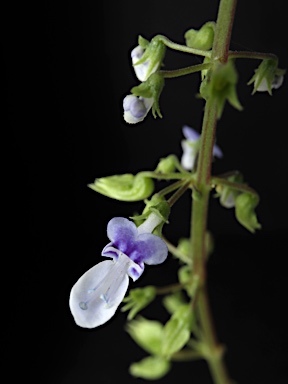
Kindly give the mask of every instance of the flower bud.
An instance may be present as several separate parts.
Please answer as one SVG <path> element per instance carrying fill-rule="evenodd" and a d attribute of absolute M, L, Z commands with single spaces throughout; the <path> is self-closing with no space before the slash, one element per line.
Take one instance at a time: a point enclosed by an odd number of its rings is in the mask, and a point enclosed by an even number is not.
<path fill-rule="evenodd" d="M 184 36 L 186 41 L 186 44 L 188 47 L 203 50 L 210 50 L 212 47 L 214 38 L 215 26 L 215 22 L 206 22 L 198 31 L 194 29 L 187 30 Z"/>
<path fill-rule="evenodd" d="M 154 189 L 154 184 L 153 180 L 139 173 L 134 176 L 133 174 L 126 174 L 109 176 L 96 179 L 94 183 L 88 185 L 91 189 L 108 197 L 122 201 L 137 201 L 142 200 L 150 196 Z"/>
<path fill-rule="evenodd" d="M 145 39 L 139 36 L 139 45 L 131 51 L 131 55 L 132 61 L 137 78 L 142 82 L 146 81 L 150 75 L 156 72 L 160 67 L 162 63 L 165 53 L 166 48 L 164 44 L 158 36 L 153 38 L 150 43 Z"/>
<path fill-rule="evenodd" d="M 176 168 L 176 164 L 177 160 L 175 156 L 176 155 L 170 155 L 165 158 L 160 159 L 160 160 L 155 171 L 161 173 L 169 173 L 174 172 Z"/>
<path fill-rule="evenodd" d="M 226 208 L 230 208 L 235 207 L 235 200 L 238 195 L 239 195 L 240 191 L 232 187 L 224 184 L 218 184 L 216 187 L 216 193 L 217 191 L 216 197 L 219 197 L 220 204 L 224 207 Z M 242 174 L 238 173 L 237 174 L 229 176 L 226 180 L 233 183 L 241 183 L 243 182 L 243 178 Z"/>

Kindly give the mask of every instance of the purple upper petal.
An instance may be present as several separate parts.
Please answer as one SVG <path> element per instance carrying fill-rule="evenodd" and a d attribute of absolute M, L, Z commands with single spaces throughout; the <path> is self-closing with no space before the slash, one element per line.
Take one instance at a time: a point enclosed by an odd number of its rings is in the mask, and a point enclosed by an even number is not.
<path fill-rule="evenodd" d="M 121 217 L 115 217 L 108 222 L 107 229 L 107 236 L 111 241 L 114 247 L 115 247 L 119 250 L 129 256 L 130 249 L 133 248 L 134 242 L 136 237 L 138 233 L 136 225 L 131 221 L 125 218 Z"/>
<path fill-rule="evenodd" d="M 165 261 L 168 254 L 168 249 L 166 243 L 159 237 L 150 233 L 143 233 L 139 235 L 138 230 L 134 222 L 122 217 L 115 217 L 109 221 L 107 228 L 107 234 L 111 242 L 105 246 L 101 255 L 117 258 L 117 250 L 123 253 L 140 266 L 144 268 L 143 263 L 150 264 L 159 264 Z"/>

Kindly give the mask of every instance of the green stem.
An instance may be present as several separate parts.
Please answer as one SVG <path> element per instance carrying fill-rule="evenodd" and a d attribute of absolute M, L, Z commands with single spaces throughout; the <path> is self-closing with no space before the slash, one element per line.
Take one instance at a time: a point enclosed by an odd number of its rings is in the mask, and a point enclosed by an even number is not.
<path fill-rule="evenodd" d="M 180 51 L 185 53 L 189 53 L 197 55 L 199 55 L 207 57 L 211 57 L 211 51 L 206 51 L 189 47 L 185 45 L 178 44 L 173 42 L 166 37 L 162 35 L 158 35 L 159 40 L 160 40 L 168 47 L 174 50 Z"/>
<path fill-rule="evenodd" d="M 164 173 L 148 171 L 142 171 L 137 174 L 139 175 L 140 173 L 142 177 L 146 177 L 153 178 L 160 180 L 174 180 L 172 179 L 178 180 L 176 179 L 181 180 L 186 179 L 187 181 L 190 180 L 192 181 L 193 180 L 193 176 L 191 174 L 187 173 L 178 173 L 174 172 L 168 173 Z"/>
<path fill-rule="evenodd" d="M 230 51 L 228 52 L 229 58 L 236 59 L 240 58 L 247 59 L 260 59 L 258 60 L 271 59 L 277 61 L 278 61 L 278 59 L 276 55 L 271 53 L 253 52 L 255 51 L 248 52 L 250 51 Z"/>
<path fill-rule="evenodd" d="M 197 307 L 201 329 L 202 329 L 206 346 L 209 352 L 207 359 L 211 374 L 215 384 L 230 384 L 231 382 L 226 369 L 222 354 L 222 348 L 219 344 L 217 339 L 209 306 L 206 283 L 206 270 L 205 266 L 206 254 L 205 238 L 207 229 L 207 224 L 208 206 L 211 187 L 211 170 L 217 120 L 217 100 L 214 98 L 208 98 L 205 107 L 202 128 L 201 139 L 201 143 L 197 168 L 196 181 L 196 190 L 193 191 L 193 197 L 191 221 L 191 232 L 192 252 L 195 273 L 198 275 L 200 282 L 197 299 Z M 217 61 L 223 64 L 227 62 L 232 28 L 233 24 L 236 5 L 236 0 L 221 0 L 218 11 L 215 34 L 212 51 L 212 60 Z"/>
<path fill-rule="evenodd" d="M 170 70 L 164 71 L 166 70 L 161 70 L 160 72 L 164 77 L 165 78 L 174 78 L 190 74 L 204 70 L 206 70 L 210 68 L 211 67 L 211 63 L 202 63 L 204 64 L 199 64 L 183 68 L 175 70 Z"/>
<path fill-rule="evenodd" d="M 252 188 L 245 184 L 238 183 L 236 182 L 232 182 L 228 180 L 217 177 L 212 177 L 211 180 L 211 184 L 213 185 L 217 184 L 222 185 L 224 185 L 238 191 L 250 193 L 254 195 L 259 196 L 257 192 Z"/>

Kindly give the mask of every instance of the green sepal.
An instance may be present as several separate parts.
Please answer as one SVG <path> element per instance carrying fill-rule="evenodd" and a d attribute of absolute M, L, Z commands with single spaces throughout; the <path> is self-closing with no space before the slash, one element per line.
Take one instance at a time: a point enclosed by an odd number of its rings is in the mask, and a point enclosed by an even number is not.
<path fill-rule="evenodd" d="M 161 356 L 162 352 L 163 325 L 159 322 L 154 320 L 149 320 L 143 317 L 139 317 L 129 322 L 126 329 L 129 334 L 136 343 L 147 352 L 151 354 Z"/>
<path fill-rule="evenodd" d="M 142 48 L 146 49 L 149 45 L 149 40 L 146 39 L 140 35 L 138 37 L 138 43 Z"/>
<path fill-rule="evenodd" d="M 215 63 L 212 69 L 208 70 L 207 74 L 202 81 L 200 87 L 200 94 L 206 101 L 209 97 L 215 100 L 217 104 L 217 118 L 219 119 L 222 115 L 226 100 L 235 108 L 240 111 L 243 109 L 243 108 L 238 99 L 236 89 L 236 85 L 238 80 L 238 76 L 233 60 L 229 60 L 227 63 L 223 64 L 219 63 Z"/>
<path fill-rule="evenodd" d="M 166 359 L 160 356 L 149 356 L 144 358 L 140 361 L 131 364 L 129 368 L 129 372 L 132 376 L 143 379 L 148 380 L 157 380 L 161 378 L 166 375 L 169 371 L 171 367 L 171 362 Z"/>
<path fill-rule="evenodd" d="M 136 223 L 140 225 L 150 214 L 151 212 L 155 213 L 161 218 L 163 222 L 168 223 L 169 223 L 168 219 L 170 214 L 171 209 L 169 205 L 164 196 L 161 195 L 157 193 L 152 196 L 150 200 L 146 199 L 144 200 L 145 204 L 145 208 L 143 210 L 142 214 L 140 215 L 133 216 L 132 219 L 136 221 L 143 221 Z"/>
<path fill-rule="evenodd" d="M 164 87 L 165 83 L 164 76 L 158 72 L 154 72 L 156 73 L 151 74 L 147 80 L 132 88 L 131 91 L 132 94 L 139 97 L 140 96 L 146 98 L 153 98 L 154 100 L 152 108 L 152 114 L 155 119 L 158 115 L 161 119 L 163 117 L 160 110 L 159 103 L 160 96 Z"/>
<path fill-rule="evenodd" d="M 115 175 L 96 179 L 93 184 L 88 184 L 88 187 L 99 193 L 100 193 L 108 197 L 122 201 L 136 201 L 143 200 L 150 196 L 153 192 L 154 188 L 154 183 L 152 179 L 148 177 L 144 176 L 140 173 L 136 174 L 137 175 L 129 174 Z"/>
<path fill-rule="evenodd" d="M 261 229 L 261 224 L 259 224 L 255 211 L 255 209 L 259 203 L 259 199 L 258 195 L 244 192 L 237 196 L 235 202 L 235 214 L 238 221 L 241 224 L 248 230 L 253 233 L 254 233 L 256 229 Z"/>
<path fill-rule="evenodd" d="M 132 320 L 139 311 L 140 311 L 147 306 L 155 299 L 156 293 L 156 288 L 153 286 L 147 286 L 143 288 L 138 288 L 132 289 L 129 291 L 129 295 L 127 296 L 123 299 L 123 303 L 127 303 L 121 309 L 122 312 L 129 310 L 130 310 L 127 317 L 128 320 Z"/>
<path fill-rule="evenodd" d="M 215 29 L 216 23 L 212 21 L 208 22 L 206 22 L 199 30 L 191 29 L 185 32 L 184 37 L 185 37 L 186 45 L 191 48 L 197 49 L 204 50 L 206 51 L 211 49 L 213 44 Z"/>
<path fill-rule="evenodd" d="M 171 317 L 166 323 L 163 329 L 162 350 L 162 356 L 169 358 L 169 357 L 183 348 L 189 340 L 193 324 L 193 316 L 190 304 L 184 304 L 175 311 Z"/>

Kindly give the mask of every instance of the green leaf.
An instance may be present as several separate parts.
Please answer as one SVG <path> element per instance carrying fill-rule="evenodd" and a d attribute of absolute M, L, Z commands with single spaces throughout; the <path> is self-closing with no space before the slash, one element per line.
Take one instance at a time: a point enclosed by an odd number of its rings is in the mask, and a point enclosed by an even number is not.
<path fill-rule="evenodd" d="M 136 363 L 130 365 L 129 371 L 132 376 L 148 380 L 156 380 L 161 378 L 167 374 L 171 367 L 171 363 L 166 359 L 159 356 L 149 356 Z"/>

